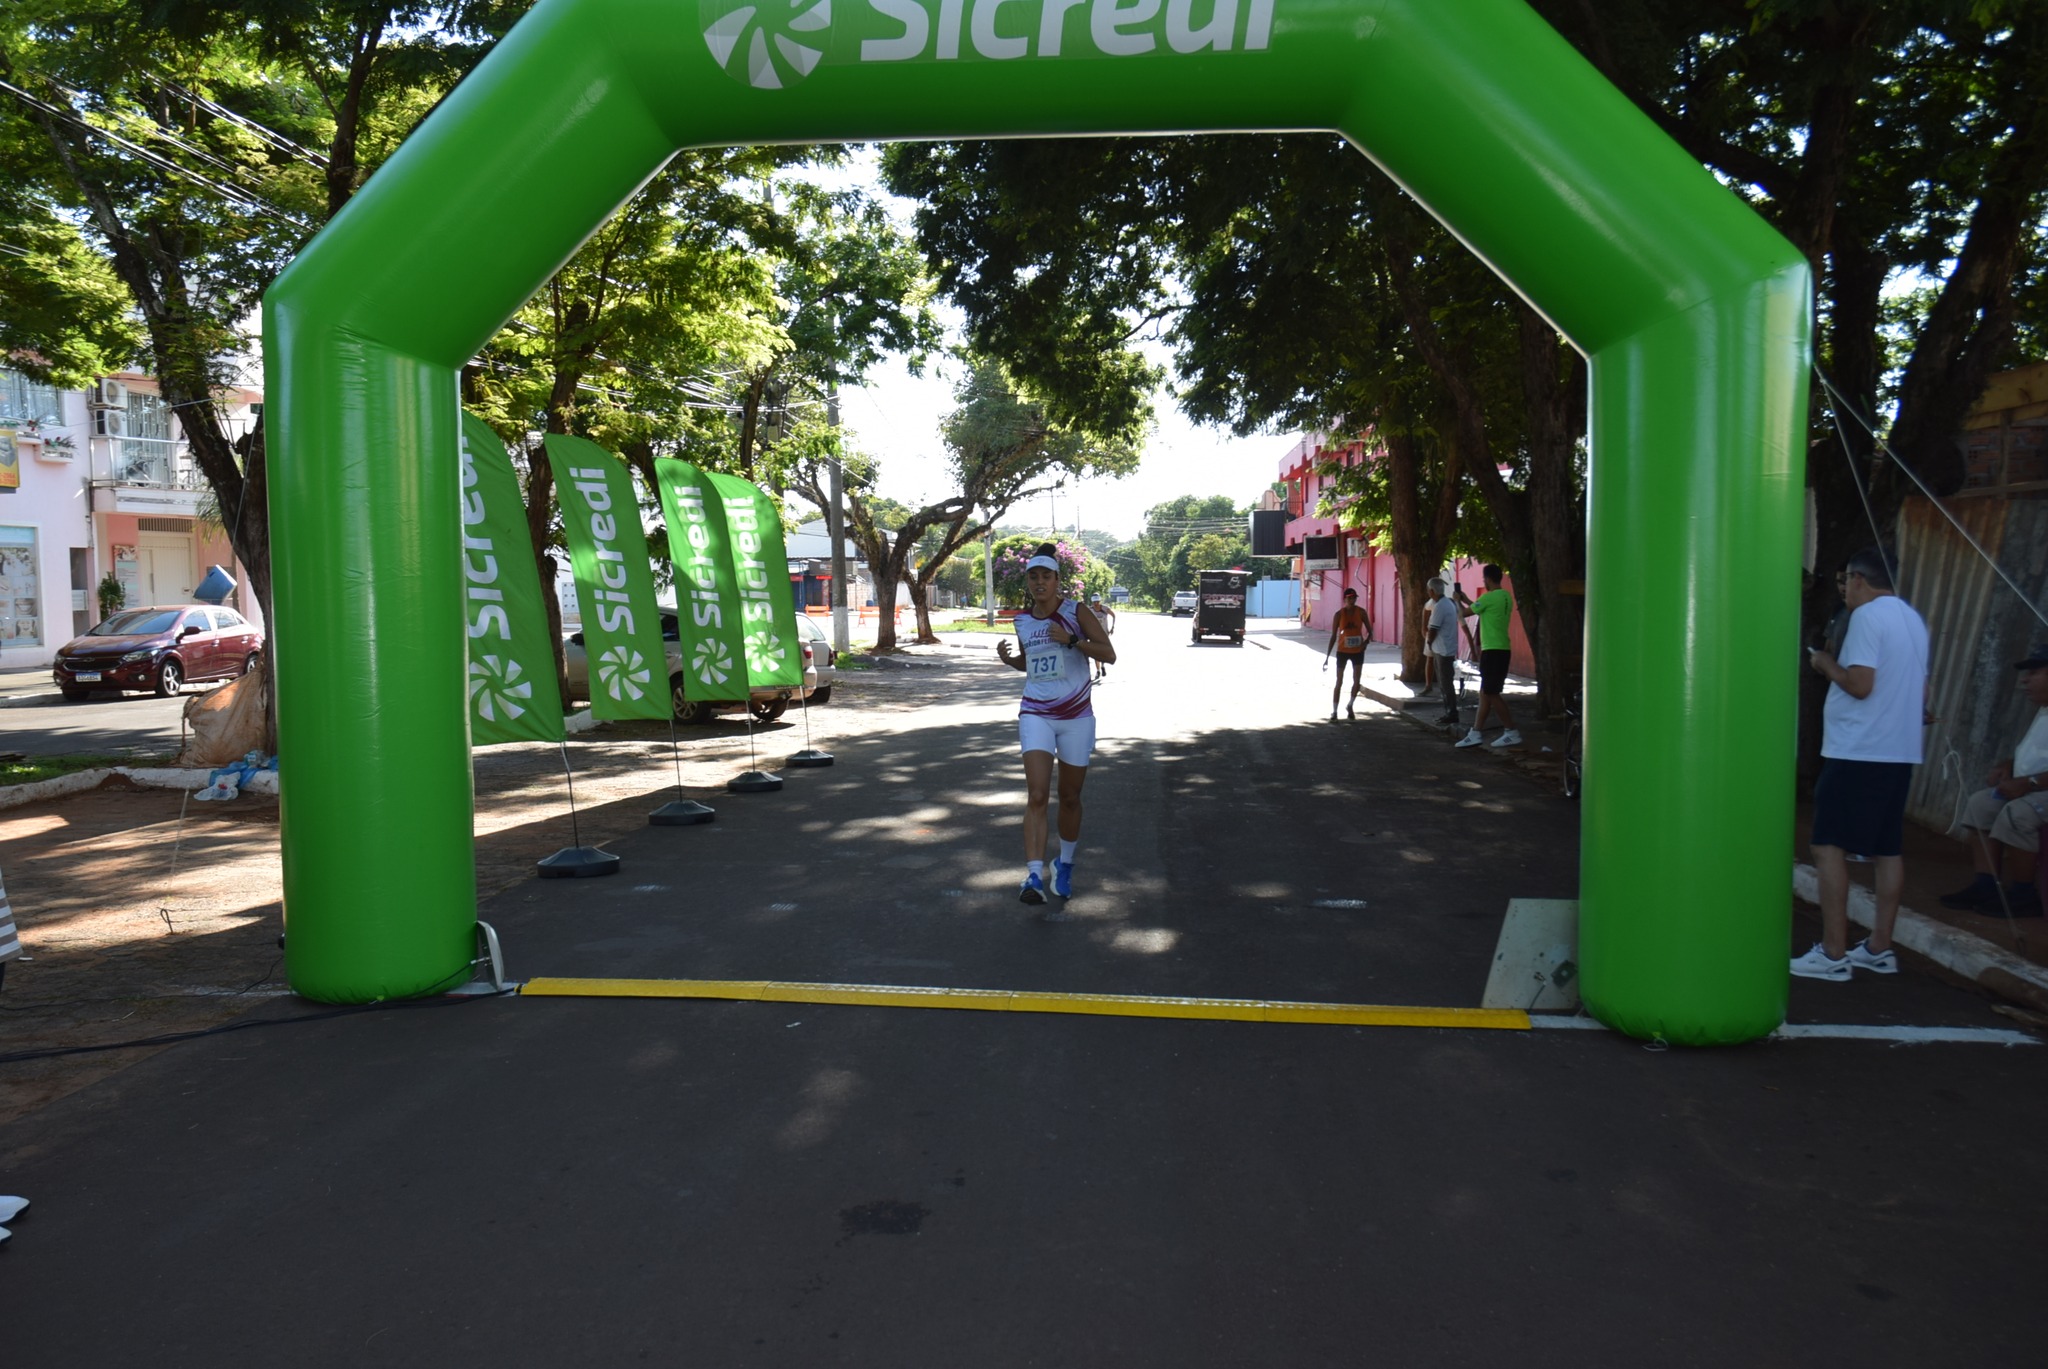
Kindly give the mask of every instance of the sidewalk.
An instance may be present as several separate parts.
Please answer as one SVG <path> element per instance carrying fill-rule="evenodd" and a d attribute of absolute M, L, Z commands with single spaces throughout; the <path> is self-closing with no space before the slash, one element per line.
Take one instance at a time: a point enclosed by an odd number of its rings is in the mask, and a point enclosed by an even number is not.
<path fill-rule="evenodd" d="M 53 681 L 50 666 L 0 669 L 0 708 L 34 705 L 56 700 L 61 697 Z"/>
<path fill-rule="evenodd" d="M 1959 840 L 1908 821 L 1905 830 L 1905 880 L 1898 937 L 1903 949 L 1926 945 L 1928 958 L 1950 973 L 1977 984 L 2037 1014 L 2048 1014 L 2048 927 L 2037 905 L 2023 917 L 1955 911 L 1940 906 L 1940 897 L 1969 883 L 1973 870 L 1968 850 Z M 1536 684 L 1526 677 L 1509 676 L 1506 692 L 1526 744 L 1501 751 L 1488 746 L 1475 751 L 1561 788 L 1562 724 L 1540 717 L 1535 708 Z M 1369 647 L 1361 677 L 1369 698 L 1448 738 L 1457 730 L 1436 726 L 1440 695 L 1402 682 L 1399 648 L 1377 643 Z M 1811 804 L 1799 803 L 1789 855 L 1795 868 L 1810 865 Z M 1867 927 L 1871 869 L 1866 863 L 1851 866 L 1851 919 Z M 1273 634 L 1318 650 L 1328 641 L 1326 633 L 1291 630 Z M 1797 906 L 1814 939 L 1819 935 L 1818 909 L 1804 900 Z M 2016 957 L 2034 972 L 2004 963 L 2001 956 Z M 1469 723 L 1474 699 L 1468 691 L 1464 720 Z M 1461 679 L 1471 671 L 1469 662 L 1460 662 Z M 1798 886 L 1810 888 L 1810 873 Z M 1465 687 L 1476 691 L 1476 676 Z"/>

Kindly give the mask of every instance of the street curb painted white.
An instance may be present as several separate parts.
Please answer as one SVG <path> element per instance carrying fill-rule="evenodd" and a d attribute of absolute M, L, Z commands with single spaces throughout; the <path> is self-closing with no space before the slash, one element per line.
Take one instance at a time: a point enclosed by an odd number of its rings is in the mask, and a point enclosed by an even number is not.
<path fill-rule="evenodd" d="M 2048 1002 L 2048 970 L 1998 947 L 1983 938 L 1901 906 L 1894 932 L 1895 942 L 2004 997 L 2015 997 L 2014 987 L 2033 991 L 2019 995 L 2037 1003 Z M 1861 927 L 1872 927 L 1875 913 L 1875 897 L 1871 890 L 1851 881 L 1848 908 L 1849 919 Z M 1796 897 L 1809 904 L 1818 904 L 1817 874 L 1810 864 L 1794 863 L 1793 888 Z"/>
<path fill-rule="evenodd" d="M 113 772 L 103 767 L 59 776 L 44 780 L 0 789 L 0 809 L 7 808 L 95 788 Z"/>
<path fill-rule="evenodd" d="M 140 787 L 196 791 L 210 785 L 213 768 L 203 769 L 116 766 L 79 771 L 45 780 L 0 789 L 0 810 L 96 788 L 111 776 L 122 775 Z M 247 792 L 272 795 L 277 794 L 277 772 L 265 771 L 254 775 L 242 788 Z"/>

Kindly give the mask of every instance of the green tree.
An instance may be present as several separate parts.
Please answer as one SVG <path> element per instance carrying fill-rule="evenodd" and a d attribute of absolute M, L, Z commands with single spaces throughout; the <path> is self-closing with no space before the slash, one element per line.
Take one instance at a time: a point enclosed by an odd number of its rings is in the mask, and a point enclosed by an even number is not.
<path fill-rule="evenodd" d="M 249 343 L 240 326 L 299 246 L 344 204 L 357 186 L 523 5 L 306 4 L 291 0 L 166 5 L 147 0 L 115 0 L 88 11 L 31 0 L 0 16 L 0 76 L 13 88 L 0 114 L 0 201 L 55 214 L 77 231 L 123 290 L 141 328 L 143 353 L 221 510 L 252 589 L 269 615 L 271 584 L 262 425 L 238 437 L 230 432 L 217 395 L 238 376 Z M 35 336 L 37 314 L 24 315 L 30 334 L 8 336 L 65 368 L 68 379 L 119 356 L 124 340 L 88 298 L 98 290 L 82 275 L 88 308 L 80 326 Z M 61 251 L 16 259 L 11 294 L 33 294 L 70 260 Z"/>
<path fill-rule="evenodd" d="M 1090 475 L 1123 475 L 1136 468 L 1139 456 L 1137 431 L 1102 432 L 1058 422 L 1043 404 L 993 362 L 970 358 L 967 373 L 954 393 L 960 404 L 941 422 L 956 494 L 906 512 L 891 535 L 884 535 L 873 514 L 874 498 L 848 483 L 849 522 L 875 576 L 879 619 L 877 651 L 895 650 L 894 598 L 898 582 L 907 586 L 917 616 L 917 642 L 936 642 L 929 615 L 929 588 L 948 560 L 1017 503 L 1043 493 L 1052 479 Z M 837 460 L 872 473 L 871 458 L 849 458 L 831 433 L 790 445 L 789 486 L 824 507 L 828 461 Z"/>
<path fill-rule="evenodd" d="M 1274 426 L 1405 435 L 1428 424 L 1443 435 L 1436 446 L 1389 442 L 1403 588 L 1419 610 L 1426 564 L 1441 564 L 1442 518 L 1422 513 L 1490 516 L 1516 576 L 1518 606 L 1545 661 L 1577 645 L 1575 617 L 1545 633 L 1545 610 L 1572 613 L 1558 588 L 1583 572 L 1583 522 L 1571 522 L 1583 406 L 1570 401 L 1576 374 L 1556 334 L 1430 221 L 1415 213 L 1379 172 L 1336 139 L 1306 136 L 935 145 L 892 149 L 887 164 L 897 189 L 927 195 L 918 223 L 929 254 L 952 263 L 947 279 L 973 324 L 985 318 L 1019 349 L 1032 380 L 1084 403 L 1095 384 L 1090 368 L 1117 369 L 1122 360 L 1024 347 L 1013 338 L 1022 329 L 1094 339 L 1104 349 L 1130 351 L 1136 331 L 1163 322 L 1189 414 L 1247 433 Z M 1156 546 L 1140 549 L 1150 582 L 1140 597 L 1166 596 L 1181 568 Z M 1105 314 L 1124 321 L 1122 334 L 1095 324 Z M 1419 674 L 1421 641 L 1415 628 L 1409 654 Z"/>
<path fill-rule="evenodd" d="M 1873 421 L 1891 450 L 1942 495 L 1958 489 L 1965 475 L 1955 433 L 1994 372 L 2039 357 L 2048 321 L 2048 7 L 2022 0 L 1897 0 L 1881 5 L 1835 5 L 1813 0 L 1628 0 L 1595 8 L 1562 0 L 1536 0 L 1536 7 L 1631 99 L 1807 254 L 1817 282 L 1818 366 L 1847 400 L 1842 406 L 1817 389 L 1807 471 L 1815 509 L 1815 571 L 1803 602 L 1807 629 L 1817 631 L 1836 606 L 1829 571 L 1889 527 L 1913 486 L 1858 419 Z M 1804 767 L 1816 766 L 1824 680 L 1801 668 Z M 1848 408 L 1838 436 L 1829 411 Z"/>

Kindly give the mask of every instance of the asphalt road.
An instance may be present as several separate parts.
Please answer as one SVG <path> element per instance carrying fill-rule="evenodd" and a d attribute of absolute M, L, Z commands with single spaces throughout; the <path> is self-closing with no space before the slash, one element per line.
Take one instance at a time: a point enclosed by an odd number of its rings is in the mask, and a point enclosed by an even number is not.
<path fill-rule="evenodd" d="M 1821 1041 L 1656 1052 L 1606 1033 L 1400 1030 L 724 1002 L 513 998 L 316 1020 L 183 1044 L 0 1132 L 0 1187 L 36 1200 L 0 1261 L 8 1366 L 140 1363 L 856 1365 L 1901 1365 L 2026 1362 L 2048 1332 L 2039 1286 L 2048 1199 L 2015 1176 L 2048 1128 L 2048 1049 Z M 833 769 L 791 773 L 781 793 L 721 798 L 717 823 L 627 836 L 617 879 L 517 885 L 484 905 L 519 975 L 691 976 L 1458 1005 L 1477 1003 L 1506 899 L 1574 890 L 1577 810 L 1550 788 L 1380 711 L 1331 725 L 1316 651 L 1276 636 L 1193 648 L 1184 622 L 1129 614 L 1106 688 L 1071 921 L 1050 925 L 1015 900 L 1021 775 L 1014 752 L 1015 675 L 989 664 L 902 672 L 832 724 Z M 1795 1021 L 2004 1025 L 1984 1001 L 1913 964 L 1895 978 L 1793 985 Z"/>
<path fill-rule="evenodd" d="M 69 702 L 53 691 L 35 702 L 0 709 L 0 749 L 38 756 L 79 754 L 160 757 L 173 755 L 181 746 L 183 708 L 190 698 L 220 687 L 216 684 L 189 685 L 181 696 L 166 699 L 147 694 L 97 694 L 83 702 Z"/>

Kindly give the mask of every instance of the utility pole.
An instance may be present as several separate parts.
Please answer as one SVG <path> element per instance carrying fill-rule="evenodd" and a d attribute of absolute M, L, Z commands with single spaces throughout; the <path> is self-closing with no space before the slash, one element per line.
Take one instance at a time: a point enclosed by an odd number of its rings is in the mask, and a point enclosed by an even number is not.
<path fill-rule="evenodd" d="M 845 654 L 849 649 L 847 574 L 842 508 L 843 490 L 843 467 L 837 457 L 829 459 L 828 487 L 827 530 L 831 545 L 831 598 L 833 629 L 833 645 L 836 652 Z M 827 390 L 827 423 L 836 431 L 840 420 L 837 388 L 835 383 Z"/>

